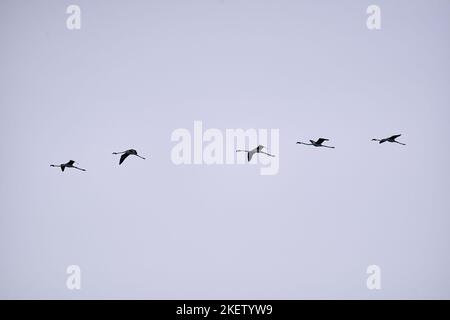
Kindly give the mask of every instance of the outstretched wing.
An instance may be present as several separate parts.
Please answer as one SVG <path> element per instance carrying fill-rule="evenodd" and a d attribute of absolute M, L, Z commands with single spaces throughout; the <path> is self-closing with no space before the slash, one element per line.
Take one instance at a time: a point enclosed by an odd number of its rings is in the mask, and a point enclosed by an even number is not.
<path fill-rule="evenodd" d="M 66 165 L 71 166 L 76 163 L 75 162 L 74 160 L 70 160 Z"/>
<path fill-rule="evenodd" d="M 329 139 L 321 138 L 317 140 L 316 144 L 320 145 L 321 144 L 326 141 L 329 141 Z"/>
<path fill-rule="evenodd" d="M 253 150 L 249 152 L 248 153 L 248 161 L 250 162 L 255 154 L 257 153 L 256 149 Z"/>
<path fill-rule="evenodd" d="M 121 165 L 124 161 L 130 154 L 128 153 L 124 153 L 120 158 L 119 165 Z"/>
<path fill-rule="evenodd" d="M 389 138 L 390 139 L 394 140 L 400 137 L 402 135 L 400 134 L 396 135 L 394 135 Z"/>

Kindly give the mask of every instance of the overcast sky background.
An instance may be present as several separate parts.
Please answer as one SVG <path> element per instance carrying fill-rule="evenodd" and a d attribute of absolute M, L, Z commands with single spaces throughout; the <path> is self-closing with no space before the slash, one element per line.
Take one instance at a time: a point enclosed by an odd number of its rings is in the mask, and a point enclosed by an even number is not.
<path fill-rule="evenodd" d="M 0 135 L 0 298 L 132 298 L 171 299 L 450 298 L 450 181 L 449 108 L 450 98 L 450 2 L 445 0 L 362 1 L 212 0 L 190 1 L 33 1 L 1 0 L 0 5 Z M 258 166 L 175 166 L 170 159 L 172 131 L 178 128 L 193 129 L 194 120 L 202 120 L 205 128 L 280 128 L 280 173 L 276 176 L 260 176 Z M 66 7 L 72 3 L 82 7 L 82 28 L 78 32 L 66 29 Z M 374 263 L 382 268 L 382 291 L 369 291 L 366 287 L 366 267 Z M 69 291 L 66 287 L 66 267 L 75 264 L 82 268 L 82 291 Z M 382 9 L 382 31 L 371 31 L 366 28 L 366 8 L 375 3 Z M 129 158 L 122 167 L 112 152 L 134 147 L 148 160 Z M 327 137 L 335 150 L 294 145 L 296 141 Z M 48 164 L 65 162 L 71 159 L 78 161 L 88 172 L 50 168 Z M 374 143 L 369 140 L 399 133 L 406 146 Z"/>

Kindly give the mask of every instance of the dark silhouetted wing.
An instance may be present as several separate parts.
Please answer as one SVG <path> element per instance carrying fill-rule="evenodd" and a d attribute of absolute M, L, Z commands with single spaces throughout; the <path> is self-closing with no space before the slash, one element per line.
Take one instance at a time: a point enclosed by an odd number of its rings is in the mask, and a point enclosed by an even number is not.
<path fill-rule="evenodd" d="M 249 152 L 248 153 L 248 161 L 250 162 L 255 154 L 257 153 L 257 149 L 255 149 Z"/>
<path fill-rule="evenodd" d="M 124 161 L 130 154 L 128 153 L 123 154 L 120 158 L 119 166 L 120 165 L 124 162 Z"/>
<path fill-rule="evenodd" d="M 326 141 L 329 141 L 329 139 L 321 138 L 317 140 L 316 144 L 320 144 L 319 145 Z"/>
<path fill-rule="evenodd" d="M 394 135 L 389 138 L 390 139 L 394 140 L 400 137 L 402 135 L 400 134 L 398 135 Z"/>

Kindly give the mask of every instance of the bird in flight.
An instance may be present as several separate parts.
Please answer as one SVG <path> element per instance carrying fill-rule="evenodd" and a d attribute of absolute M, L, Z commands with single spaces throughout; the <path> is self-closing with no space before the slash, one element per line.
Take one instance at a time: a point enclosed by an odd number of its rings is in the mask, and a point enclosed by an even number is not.
<path fill-rule="evenodd" d="M 394 135 L 388 138 L 381 139 L 372 139 L 372 141 L 377 141 L 381 144 L 385 142 L 395 143 L 403 145 L 407 145 L 405 144 L 397 141 L 395 140 L 401 136 L 401 134 L 397 134 L 399 135 Z"/>
<path fill-rule="evenodd" d="M 271 157 L 275 157 L 275 155 L 270 154 L 263 151 L 262 151 L 265 147 L 261 145 L 258 146 L 258 147 L 249 151 L 247 150 L 238 150 L 235 152 L 246 152 L 248 155 L 248 161 L 250 162 L 255 154 L 263 154 L 267 155 Z"/>
<path fill-rule="evenodd" d="M 77 169 L 82 171 L 86 171 L 86 169 L 84 169 L 74 166 L 74 164 L 79 164 L 73 160 L 70 160 L 70 161 L 64 164 L 56 165 L 49 165 L 52 167 L 60 167 L 62 172 L 64 172 L 65 168 L 72 168 Z"/>
<path fill-rule="evenodd" d="M 133 155 L 145 160 L 145 158 L 138 155 L 137 151 L 133 149 L 130 149 L 123 152 L 113 152 L 114 155 L 122 154 L 120 158 L 119 165 L 121 165 L 128 156 Z"/>
<path fill-rule="evenodd" d="M 316 141 L 312 140 L 310 140 L 310 143 L 298 142 L 296 143 L 299 144 L 305 145 L 309 145 L 313 146 L 318 147 L 334 148 L 336 147 L 332 146 L 323 145 L 323 142 L 329 141 L 329 139 L 321 138 Z"/>

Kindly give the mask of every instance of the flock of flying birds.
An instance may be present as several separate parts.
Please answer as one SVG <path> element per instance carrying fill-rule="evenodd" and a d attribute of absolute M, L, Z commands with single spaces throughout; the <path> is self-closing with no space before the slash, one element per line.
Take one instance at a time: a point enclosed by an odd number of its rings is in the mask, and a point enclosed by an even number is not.
<path fill-rule="evenodd" d="M 254 149 L 250 150 L 238 150 L 235 152 L 243 152 L 247 153 L 247 158 L 249 162 L 250 162 L 255 154 L 264 154 L 271 157 L 275 157 L 276 156 L 269 153 L 263 151 L 264 146 L 260 145 Z M 131 149 L 121 152 L 113 152 L 114 155 L 121 155 L 119 162 L 120 166 L 125 160 L 125 159 L 131 155 L 138 157 L 144 160 L 146 159 L 139 155 L 135 149 Z M 325 138 L 320 138 L 316 141 L 310 139 L 310 143 L 298 142 L 296 144 L 318 147 L 322 147 L 334 149 L 334 146 L 329 146 L 322 144 L 325 142 L 330 140 Z M 65 168 L 72 168 L 77 169 L 83 171 L 87 170 L 76 166 L 77 162 L 76 163 L 73 159 L 68 162 L 63 164 L 57 165 L 49 165 L 52 167 L 58 167 L 64 172 Z M 395 140 L 402 135 L 398 134 L 387 138 L 381 139 L 372 139 L 372 141 L 376 141 L 381 144 L 386 142 L 395 143 L 402 145 L 406 144 L 399 142 Z"/>
<path fill-rule="evenodd" d="M 121 152 L 113 152 L 114 155 L 118 155 L 121 154 L 120 160 L 119 161 L 119 165 L 121 165 L 128 156 L 133 155 L 145 160 L 145 158 L 139 155 L 136 150 L 132 149 L 131 149 Z M 86 171 L 87 170 L 76 166 L 75 165 L 75 164 L 79 164 L 73 160 L 71 160 L 68 162 L 63 164 L 57 165 L 49 165 L 52 167 L 59 167 L 64 173 L 65 168 L 72 168 L 77 169 L 82 171 Z"/>

